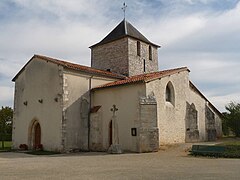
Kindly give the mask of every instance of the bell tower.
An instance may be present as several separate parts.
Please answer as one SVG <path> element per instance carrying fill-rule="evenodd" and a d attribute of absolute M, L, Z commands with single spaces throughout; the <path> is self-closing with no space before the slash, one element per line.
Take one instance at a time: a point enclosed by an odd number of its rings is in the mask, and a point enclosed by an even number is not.
<path fill-rule="evenodd" d="M 121 74 L 126 76 L 130 76 L 152 72 L 158 71 L 158 49 L 160 46 L 155 44 L 151 42 L 145 37 L 134 27 L 125 19 L 119 23 L 103 40 L 96 44 L 90 47 L 91 51 L 91 67 L 103 70 L 112 71 L 110 72 Z"/>

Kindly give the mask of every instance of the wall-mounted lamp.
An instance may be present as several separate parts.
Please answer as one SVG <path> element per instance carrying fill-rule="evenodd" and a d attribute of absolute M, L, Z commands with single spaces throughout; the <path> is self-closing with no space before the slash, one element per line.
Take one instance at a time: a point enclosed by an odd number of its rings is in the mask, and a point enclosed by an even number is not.
<path fill-rule="evenodd" d="M 43 99 L 39 99 L 38 101 L 39 103 L 43 103 Z"/>
<path fill-rule="evenodd" d="M 56 97 L 54 98 L 55 102 L 58 102 L 58 98 Z"/>
<path fill-rule="evenodd" d="M 25 101 L 23 103 L 26 107 L 28 103 L 28 101 Z"/>

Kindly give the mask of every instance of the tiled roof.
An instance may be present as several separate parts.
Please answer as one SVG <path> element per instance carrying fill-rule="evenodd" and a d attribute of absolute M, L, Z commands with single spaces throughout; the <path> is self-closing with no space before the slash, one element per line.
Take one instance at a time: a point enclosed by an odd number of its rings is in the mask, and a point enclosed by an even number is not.
<path fill-rule="evenodd" d="M 92 74 L 103 76 L 120 79 L 125 79 L 125 76 L 118 74 L 107 71 L 97 69 L 86 66 L 81 65 L 72 63 L 65 61 L 49 57 L 40 55 L 34 55 L 25 65 L 13 79 L 12 81 L 15 81 L 18 76 L 25 68 L 34 58 L 39 58 L 37 59 L 48 61 L 62 66 L 66 68 L 75 70 Z"/>
<path fill-rule="evenodd" d="M 102 85 L 95 88 L 93 89 L 96 89 L 108 87 L 123 85 L 128 84 L 143 82 L 148 82 L 157 79 L 165 77 L 182 71 L 189 71 L 187 67 L 183 67 L 179 68 L 166 70 L 155 72 L 143 74 L 134 76 L 128 77 L 126 79 L 113 82 Z"/>
<path fill-rule="evenodd" d="M 96 44 L 90 47 L 90 48 L 95 46 L 108 43 L 113 41 L 127 36 L 140 40 L 149 44 L 151 44 L 157 47 L 161 47 L 160 46 L 155 44 L 151 42 L 134 27 L 134 26 L 124 19 L 124 20 L 117 25 L 103 40 Z"/>

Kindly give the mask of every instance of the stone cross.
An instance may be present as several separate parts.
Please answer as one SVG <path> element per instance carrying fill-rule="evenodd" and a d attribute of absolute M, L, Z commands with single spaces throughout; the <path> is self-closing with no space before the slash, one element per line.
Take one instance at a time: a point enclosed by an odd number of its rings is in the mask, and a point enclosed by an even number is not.
<path fill-rule="evenodd" d="M 115 114 L 117 110 L 118 112 L 118 107 L 117 109 L 116 105 L 113 105 L 111 109 L 109 110 L 113 112 L 112 121 L 112 143 L 109 149 L 108 150 L 109 153 L 114 153 L 118 154 L 123 152 L 122 151 L 120 144 L 119 146 L 119 141 L 118 126 L 116 115 Z"/>
<path fill-rule="evenodd" d="M 113 113 L 113 118 L 115 116 L 115 112 L 119 110 L 118 109 L 115 104 L 114 104 L 112 108 L 110 109 Z"/>
<path fill-rule="evenodd" d="M 125 20 L 125 15 L 127 6 L 125 2 L 124 1 L 122 9 L 124 13 L 124 18 Z"/>

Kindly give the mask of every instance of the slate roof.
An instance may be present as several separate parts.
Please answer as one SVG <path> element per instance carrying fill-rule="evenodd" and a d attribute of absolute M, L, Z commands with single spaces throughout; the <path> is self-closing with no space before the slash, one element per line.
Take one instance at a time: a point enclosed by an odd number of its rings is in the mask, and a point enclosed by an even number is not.
<path fill-rule="evenodd" d="M 24 66 L 12 80 L 13 81 L 15 81 L 17 78 L 29 63 L 35 58 L 39 59 L 40 60 L 48 61 L 58 65 L 60 65 L 66 68 L 83 72 L 96 75 L 102 76 L 119 79 L 125 79 L 125 76 L 118 74 L 107 71 L 97 69 L 86 66 L 81 65 L 72 63 L 65 61 L 49 57 L 40 55 L 34 55 Z"/>
<path fill-rule="evenodd" d="M 182 68 L 178 68 L 166 70 L 155 72 L 143 74 L 133 76 L 129 77 L 127 77 L 123 80 L 116 81 L 105 84 L 94 88 L 94 89 L 98 89 L 103 88 L 117 86 L 121 85 L 137 83 L 142 82 L 147 82 L 152 81 L 156 79 L 162 78 L 176 73 L 184 71 L 191 71 L 186 67 L 180 67 Z"/>
<path fill-rule="evenodd" d="M 136 39 L 147 43 L 157 47 L 161 47 L 160 46 L 155 44 L 151 42 L 134 27 L 134 26 L 124 19 L 124 20 L 117 25 L 103 40 L 96 44 L 90 47 L 91 48 L 95 46 L 105 44 L 124 37 L 131 37 Z"/>

